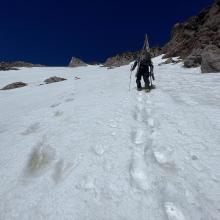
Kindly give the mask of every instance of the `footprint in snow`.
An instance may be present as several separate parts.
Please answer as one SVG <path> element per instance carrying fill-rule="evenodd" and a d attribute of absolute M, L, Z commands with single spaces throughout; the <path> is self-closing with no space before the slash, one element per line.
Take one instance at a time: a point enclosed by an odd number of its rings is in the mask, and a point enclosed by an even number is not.
<path fill-rule="evenodd" d="M 149 118 L 147 122 L 149 127 L 152 128 L 154 128 L 154 119 L 153 118 Z"/>
<path fill-rule="evenodd" d="M 66 102 L 70 102 L 74 101 L 74 98 L 69 98 L 64 101 Z"/>
<path fill-rule="evenodd" d="M 94 178 L 90 176 L 84 176 L 76 186 L 76 188 L 81 190 L 81 189 L 85 191 L 92 191 L 94 190 L 95 192 L 95 180 L 96 182 L 95 178 Z"/>
<path fill-rule="evenodd" d="M 177 208 L 174 204 L 170 202 L 166 202 L 164 206 L 165 208 L 166 213 L 169 220 L 186 220 L 186 219 L 180 209 Z"/>
<path fill-rule="evenodd" d="M 152 103 L 150 99 L 149 100 L 149 96 L 147 96 L 146 105 L 150 106 Z"/>
<path fill-rule="evenodd" d="M 145 142 L 146 138 L 146 133 L 144 129 L 140 128 L 137 128 L 131 132 L 131 138 L 133 143 L 137 145 L 143 144 Z"/>
<path fill-rule="evenodd" d="M 95 145 L 92 147 L 93 151 L 96 155 L 101 156 L 105 153 L 108 148 L 108 147 L 102 144 L 99 144 Z"/>
<path fill-rule="evenodd" d="M 69 176 L 73 169 L 75 167 L 73 163 L 67 163 L 63 160 L 60 160 L 56 163 L 54 172 L 52 177 L 55 183 L 57 184 L 65 179 Z"/>
<path fill-rule="evenodd" d="M 110 120 L 110 122 L 109 126 L 113 128 L 117 128 L 117 122 L 113 120 Z"/>
<path fill-rule="evenodd" d="M 40 127 L 40 123 L 32 123 L 26 130 L 21 133 L 23 135 L 28 135 L 34 133 L 38 131 Z"/>
<path fill-rule="evenodd" d="M 191 157 L 192 161 L 193 159 L 194 161 L 199 159 L 196 155 L 192 155 Z"/>
<path fill-rule="evenodd" d="M 136 106 L 136 110 L 139 112 L 142 112 L 144 109 L 144 105 L 142 103 L 138 103 Z"/>
<path fill-rule="evenodd" d="M 106 160 L 105 159 L 103 166 L 104 171 L 108 172 L 112 170 L 114 166 L 110 161 Z"/>
<path fill-rule="evenodd" d="M 57 111 L 54 113 L 54 117 L 58 117 L 63 115 L 63 112 L 61 111 Z"/>
<path fill-rule="evenodd" d="M 156 152 L 153 152 L 155 158 L 158 163 L 162 165 L 166 165 L 169 164 L 167 157 L 162 153 L 160 152 L 154 151 Z"/>
<path fill-rule="evenodd" d="M 115 128 L 117 128 L 117 124 L 116 123 L 112 123 L 111 125 L 110 123 L 110 127 Z"/>
<path fill-rule="evenodd" d="M 142 93 L 138 93 L 141 95 L 137 96 L 137 101 L 140 103 L 142 103 L 143 99 L 142 95 L 140 94 Z"/>
<path fill-rule="evenodd" d="M 149 108 L 147 108 L 147 115 L 150 116 L 151 116 L 152 110 Z"/>
<path fill-rule="evenodd" d="M 138 121 L 139 122 L 146 122 L 148 119 L 148 115 L 146 111 L 146 110 L 142 104 L 140 104 L 136 106 L 134 112 L 133 111 L 133 116 L 134 120 Z"/>
<path fill-rule="evenodd" d="M 62 103 L 55 103 L 53 104 L 49 107 L 54 108 L 60 105 Z"/>
<path fill-rule="evenodd" d="M 123 120 L 122 117 L 123 116 L 119 116 L 115 118 L 115 121 L 120 122 Z"/>
<path fill-rule="evenodd" d="M 104 123 L 101 121 L 96 121 L 97 126 L 98 125 L 102 125 Z"/>
<path fill-rule="evenodd" d="M 135 110 L 133 113 L 133 119 L 140 122 L 142 121 L 142 117 L 141 113 Z"/>
<path fill-rule="evenodd" d="M 141 152 L 135 152 L 132 158 L 132 162 L 131 160 L 129 171 L 131 179 L 131 185 L 136 188 L 144 191 L 148 190 L 150 187 L 148 181 L 147 174 L 146 176 L 147 171 L 145 162 L 144 161 L 143 157 L 141 154 Z"/>
<path fill-rule="evenodd" d="M 175 163 L 173 162 L 175 161 L 170 160 L 170 155 L 166 155 L 163 153 L 158 151 L 154 151 L 153 154 L 154 157 L 157 163 L 163 168 L 168 171 L 172 173 L 176 173 L 178 171 Z"/>

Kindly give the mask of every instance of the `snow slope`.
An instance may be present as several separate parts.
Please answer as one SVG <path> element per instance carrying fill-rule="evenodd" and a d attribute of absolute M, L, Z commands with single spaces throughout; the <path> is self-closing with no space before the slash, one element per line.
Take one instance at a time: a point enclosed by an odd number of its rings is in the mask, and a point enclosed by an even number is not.
<path fill-rule="evenodd" d="M 22 81 L 29 83 L 27 87 L 0 92 L 0 220 L 18 219 L 27 220 L 53 219 L 91 220 L 220 220 L 220 74 L 200 74 L 199 69 L 183 69 L 181 64 L 157 66 L 161 61 L 161 56 L 154 59 L 157 89 L 148 94 L 136 91 L 134 76 L 132 82 L 132 91 L 128 92 L 129 78 L 129 65 L 109 70 L 103 67 L 93 66 L 74 68 L 24 68 L 19 71 L 0 72 L 0 88 L 11 82 Z M 57 75 L 68 79 L 62 82 L 39 86 L 46 78 Z M 75 81 L 76 76 L 81 78 Z"/>

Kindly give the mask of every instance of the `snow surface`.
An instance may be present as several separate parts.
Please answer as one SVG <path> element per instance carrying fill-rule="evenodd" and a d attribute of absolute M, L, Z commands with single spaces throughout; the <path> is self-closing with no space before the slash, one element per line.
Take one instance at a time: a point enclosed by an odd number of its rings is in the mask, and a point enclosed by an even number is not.
<path fill-rule="evenodd" d="M 22 81 L 28 83 L 27 87 L 0 92 L 0 220 L 24 220 L 56 219 L 89 220 L 220 220 L 220 74 L 201 74 L 199 69 L 184 69 L 181 64 L 156 66 L 162 61 L 160 56 L 154 60 L 156 82 L 157 88 L 148 94 L 136 91 L 134 75 L 132 79 L 132 90 L 128 92 L 129 80 L 129 65 L 109 70 L 98 66 L 93 66 L 74 68 L 23 68 L 19 71 L 0 72 L 0 87 L 16 81 Z M 59 76 L 69 79 L 62 82 L 38 86 L 49 76 Z M 75 77 L 81 78 L 75 81 Z"/>

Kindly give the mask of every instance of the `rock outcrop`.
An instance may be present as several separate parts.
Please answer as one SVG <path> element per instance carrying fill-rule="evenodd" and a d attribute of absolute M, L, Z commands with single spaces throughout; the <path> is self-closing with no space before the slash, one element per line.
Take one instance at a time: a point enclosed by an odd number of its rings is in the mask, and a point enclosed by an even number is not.
<path fill-rule="evenodd" d="M 27 62 L 21 61 L 14 61 L 16 62 L 12 62 L 11 65 L 14 67 L 18 67 L 16 68 L 23 67 L 44 67 L 44 65 L 39 64 L 35 64 Z"/>
<path fill-rule="evenodd" d="M 59 77 L 53 76 L 55 77 L 51 77 L 43 81 L 46 83 L 47 84 L 63 81 L 67 79 Z"/>
<path fill-rule="evenodd" d="M 184 60 L 184 67 L 189 68 L 199 67 L 201 64 L 202 59 L 201 57 L 202 49 L 197 49 L 193 50 L 191 54 L 187 57 Z"/>
<path fill-rule="evenodd" d="M 150 48 L 151 57 L 156 57 L 162 54 L 163 52 L 163 48 L 158 45 L 159 46 L 157 46 Z"/>
<path fill-rule="evenodd" d="M 163 53 L 166 53 L 165 58 L 179 56 L 185 58 L 191 54 L 193 50 L 204 49 L 208 45 L 214 45 L 220 48 L 220 0 L 216 0 L 212 6 L 205 9 L 200 12 L 198 16 L 191 17 L 188 21 L 181 23 L 177 23 L 174 27 L 172 31 L 171 37 L 171 41 L 163 47 Z"/>
<path fill-rule="evenodd" d="M 38 64 L 34 64 L 22 61 L 17 61 L 13 62 L 0 62 L 0 71 L 14 70 L 18 70 L 18 68 L 25 67 L 43 67 L 43 65 Z"/>
<path fill-rule="evenodd" d="M 9 84 L 1 89 L 2 90 L 8 90 L 22 87 L 27 86 L 27 84 L 23 82 L 15 82 L 10 84 Z"/>
<path fill-rule="evenodd" d="M 70 62 L 68 66 L 70 67 L 74 67 L 87 66 L 87 64 L 85 62 L 78 58 L 74 57 L 72 57 Z"/>
<path fill-rule="evenodd" d="M 201 55 L 202 59 L 201 64 L 201 69 L 202 73 L 209 73 L 220 72 L 220 48 L 217 47 L 213 45 L 209 45 L 211 46 L 207 46 L 203 51 Z"/>
<path fill-rule="evenodd" d="M 112 57 L 108 58 L 104 64 L 104 66 L 109 67 L 117 67 L 121 66 L 126 65 L 135 60 L 138 56 L 140 52 L 141 51 L 137 51 L 133 52 L 125 52 Z M 150 52 L 152 57 L 154 57 L 158 56 L 162 54 L 162 48 L 158 46 L 154 47 L 152 47 Z"/>
<path fill-rule="evenodd" d="M 180 56 L 181 58 L 185 59 L 184 64 L 185 67 L 195 67 L 199 66 L 203 63 L 202 71 L 210 71 L 206 68 L 204 68 L 204 64 L 207 67 L 204 60 L 204 56 L 209 57 L 209 64 L 212 58 L 215 64 L 215 68 L 213 70 L 217 71 L 217 65 L 218 59 L 214 59 L 215 55 L 213 54 L 218 54 L 214 48 L 220 48 L 220 0 L 215 0 L 213 5 L 201 11 L 198 16 L 191 17 L 188 21 L 181 23 L 177 23 L 174 27 L 172 31 L 171 38 L 170 42 L 165 45 L 163 49 L 163 53 L 165 53 L 164 58 Z M 205 47 L 210 46 L 208 50 L 209 55 L 208 56 Z M 203 52 L 205 55 L 202 56 Z"/>
<path fill-rule="evenodd" d="M 115 56 L 108 58 L 104 64 L 105 67 L 118 67 L 123 65 L 127 65 L 128 64 L 137 58 L 139 52 L 126 52 L 119 54 Z"/>

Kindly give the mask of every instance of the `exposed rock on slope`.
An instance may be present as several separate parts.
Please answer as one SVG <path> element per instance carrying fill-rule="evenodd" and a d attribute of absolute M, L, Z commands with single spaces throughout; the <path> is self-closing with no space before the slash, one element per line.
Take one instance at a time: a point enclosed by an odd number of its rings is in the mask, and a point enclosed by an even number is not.
<path fill-rule="evenodd" d="M 202 49 L 196 49 L 198 50 L 193 50 L 191 54 L 189 56 L 185 58 L 184 63 L 184 67 L 190 68 L 193 67 L 197 67 L 201 65 L 202 58 L 201 57 Z"/>
<path fill-rule="evenodd" d="M 27 84 L 22 82 L 15 82 L 10 84 L 9 84 L 1 89 L 2 90 L 8 90 L 22 87 L 27 86 Z"/>
<path fill-rule="evenodd" d="M 0 71 L 3 70 L 3 71 L 10 70 L 18 70 L 18 68 L 23 67 L 42 67 L 43 65 L 38 64 L 34 64 L 22 61 L 17 61 L 13 62 L 0 62 Z"/>
<path fill-rule="evenodd" d="M 205 48 L 202 53 L 201 71 L 204 73 L 216 72 L 220 72 L 220 49 L 217 47 L 213 45 L 210 45 Z"/>
<path fill-rule="evenodd" d="M 16 61 L 14 62 L 13 62 L 10 64 L 14 66 L 12 67 L 44 67 L 44 65 L 39 64 L 35 64 L 27 62 L 21 61 Z"/>
<path fill-rule="evenodd" d="M 59 77 L 53 76 L 55 77 L 51 77 L 43 81 L 46 83 L 47 84 L 63 81 L 67 79 Z"/>
<path fill-rule="evenodd" d="M 72 57 L 70 63 L 69 62 L 69 67 L 74 67 L 87 66 L 87 64 L 85 62 L 78 58 L 74 57 Z"/>
<path fill-rule="evenodd" d="M 188 21 L 181 23 L 177 23 L 174 27 L 172 31 L 171 37 L 171 41 L 163 47 L 163 53 L 165 53 L 165 58 L 179 56 L 182 58 L 185 58 L 185 64 L 184 62 L 185 67 L 194 67 L 198 66 L 203 62 L 202 59 L 205 56 L 201 56 L 205 48 L 210 45 L 215 45 L 213 47 L 209 47 L 209 54 L 212 54 L 211 49 L 213 49 L 213 54 L 216 53 L 214 48 L 220 48 L 220 0 L 215 0 L 213 5 L 201 11 L 198 16 L 191 17 Z M 218 68 L 219 65 L 216 66 L 216 71 L 220 71 Z M 209 56 L 209 58 L 214 57 L 215 56 Z M 214 61 L 217 62 L 217 60 Z"/>
<path fill-rule="evenodd" d="M 2 63 L 1 61 L 0 66 L 0 71 L 4 71 L 15 70 L 19 70 L 19 69 L 11 66 L 5 63 Z"/>
<path fill-rule="evenodd" d="M 123 65 L 127 65 L 128 64 L 137 58 L 138 54 L 138 52 L 126 52 L 119 54 L 115 56 L 108 58 L 104 64 L 104 66 L 109 67 L 118 67 Z"/>
<path fill-rule="evenodd" d="M 152 57 L 156 57 L 162 54 L 163 52 L 163 51 L 162 47 L 158 46 L 154 46 L 156 47 L 152 47 L 150 50 L 151 55 Z"/>
<path fill-rule="evenodd" d="M 172 31 L 171 37 L 171 41 L 164 47 L 163 52 L 166 53 L 166 57 L 172 57 L 177 56 L 186 57 L 191 54 L 193 50 L 198 49 L 204 49 L 207 45 L 212 44 L 220 47 L 220 0 L 216 0 L 212 6 L 205 9 L 200 12 L 198 16 L 191 17 L 188 21 L 181 23 L 177 23 L 174 27 Z"/>
<path fill-rule="evenodd" d="M 104 66 L 109 67 L 120 67 L 118 66 L 126 65 L 135 60 L 138 56 L 140 52 L 141 51 L 137 51 L 133 52 L 125 52 L 112 57 L 108 58 L 104 64 Z M 161 47 L 157 46 L 156 47 L 152 47 L 150 53 L 151 51 L 151 56 L 154 57 L 158 56 L 158 55 L 162 54 L 162 50 Z"/>

